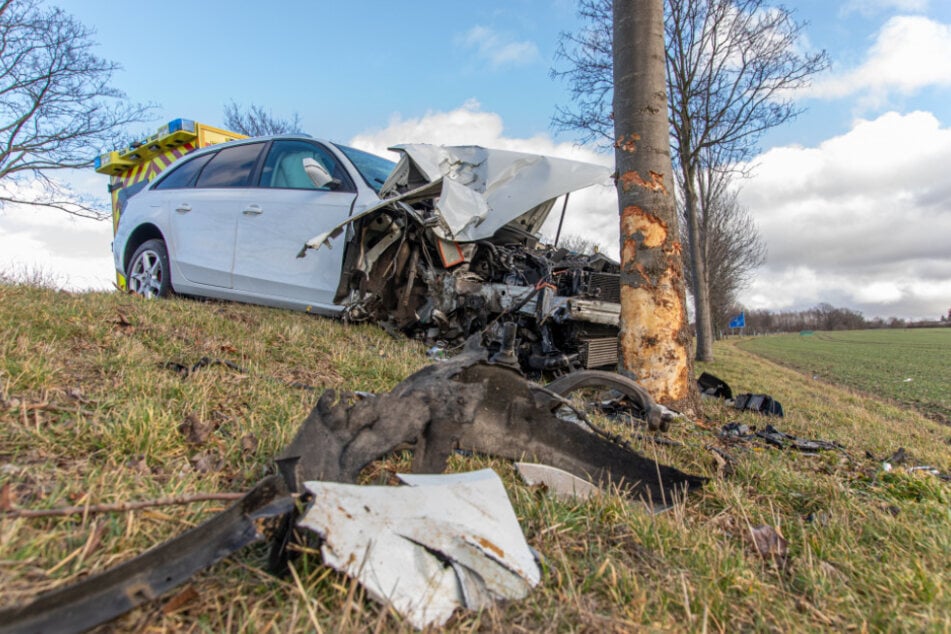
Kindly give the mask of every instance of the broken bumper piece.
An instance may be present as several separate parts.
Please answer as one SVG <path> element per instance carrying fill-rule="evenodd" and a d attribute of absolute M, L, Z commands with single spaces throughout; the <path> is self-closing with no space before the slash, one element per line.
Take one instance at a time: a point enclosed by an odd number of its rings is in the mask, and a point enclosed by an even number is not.
<path fill-rule="evenodd" d="M 602 436 L 556 416 L 554 412 L 565 403 L 561 396 L 523 378 L 517 370 L 488 362 L 482 348 L 472 348 L 453 359 L 424 368 L 397 385 L 391 392 L 366 399 L 327 390 L 291 442 L 276 461 L 291 490 L 300 491 L 305 481 L 315 480 L 354 483 L 363 467 L 408 443 L 414 448 L 413 470 L 418 473 L 441 473 L 449 456 L 458 449 L 514 460 L 539 462 L 559 468 L 600 486 L 617 486 L 631 496 L 652 503 L 668 503 L 689 490 L 702 486 L 704 479 L 660 464 Z"/>

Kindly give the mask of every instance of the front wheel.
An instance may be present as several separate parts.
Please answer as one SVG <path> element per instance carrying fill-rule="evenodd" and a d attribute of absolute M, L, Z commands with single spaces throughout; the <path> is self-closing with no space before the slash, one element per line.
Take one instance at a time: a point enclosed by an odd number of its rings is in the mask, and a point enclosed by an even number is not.
<path fill-rule="evenodd" d="M 159 239 L 150 239 L 139 246 L 133 255 L 128 269 L 127 284 L 129 291 L 147 298 L 166 297 L 172 293 L 169 259 L 165 243 Z"/>

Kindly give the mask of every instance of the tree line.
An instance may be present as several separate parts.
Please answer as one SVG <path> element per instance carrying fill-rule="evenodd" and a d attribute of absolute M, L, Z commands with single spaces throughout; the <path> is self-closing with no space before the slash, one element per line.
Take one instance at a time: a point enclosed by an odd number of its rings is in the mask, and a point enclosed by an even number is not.
<path fill-rule="evenodd" d="M 820 330 L 827 331 L 942 326 L 951 325 L 951 308 L 947 316 L 943 315 L 936 321 L 911 321 L 896 317 L 883 318 L 881 317 L 867 318 L 859 311 L 841 307 L 835 307 L 828 303 L 820 303 L 813 307 L 801 310 L 773 311 L 763 309 L 744 311 L 745 321 L 744 334 L 772 334 Z M 739 331 L 730 331 L 727 321 L 719 323 L 719 334 L 724 335 Z M 734 315 L 739 314 L 742 309 L 734 308 Z"/>

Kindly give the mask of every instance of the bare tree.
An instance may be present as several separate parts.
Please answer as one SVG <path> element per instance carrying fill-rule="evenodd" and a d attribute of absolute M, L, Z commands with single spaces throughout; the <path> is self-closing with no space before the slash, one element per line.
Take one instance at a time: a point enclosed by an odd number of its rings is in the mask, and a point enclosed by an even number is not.
<path fill-rule="evenodd" d="M 565 234 L 561 236 L 557 246 L 565 249 L 570 252 L 589 255 L 604 252 L 603 245 L 589 238 L 574 234 Z"/>
<path fill-rule="evenodd" d="M 225 128 L 249 136 L 258 136 L 282 134 L 291 134 L 303 132 L 299 114 L 295 112 L 289 119 L 274 116 L 271 112 L 258 105 L 252 104 L 245 109 L 233 101 L 224 106 Z"/>
<path fill-rule="evenodd" d="M 709 302 L 712 325 L 715 331 L 721 331 L 727 328 L 730 319 L 737 314 L 738 293 L 752 282 L 754 271 L 766 261 L 766 247 L 748 210 L 738 203 L 738 190 L 732 186 L 732 173 L 708 165 L 701 170 L 698 200 L 703 211 L 700 227 L 701 238 L 707 263 L 707 280 L 709 291 Z M 688 288 L 693 288 L 691 254 L 688 250 L 684 255 L 684 270 Z M 678 201 L 682 240 L 686 243 L 686 210 L 682 196 Z"/>
<path fill-rule="evenodd" d="M 811 76 L 828 67 L 826 53 L 800 54 L 799 41 L 803 25 L 794 21 L 792 11 L 781 6 L 771 6 L 764 0 L 666 0 L 666 64 L 672 149 L 682 185 L 694 301 L 697 314 L 697 360 L 712 360 L 712 327 L 709 298 L 708 249 L 703 243 L 703 210 L 699 193 L 704 167 L 734 165 L 751 156 L 762 133 L 793 118 L 801 112 L 790 98 L 795 90 L 807 84 Z M 552 75 L 568 80 L 577 109 L 559 109 L 553 121 L 557 127 L 579 129 L 583 138 L 609 140 L 611 112 L 604 65 L 610 58 L 603 56 L 603 42 L 610 29 L 610 0 L 579 0 L 580 14 L 588 23 L 578 34 L 564 34 L 558 56 L 572 65 Z"/>
<path fill-rule="evenodd" d="M 617 181 L 620 214 L 621 262 L 620 369 L 631 374 L 645 386 L 657 400 L 671 406 L 683 408 L 689 404 L 692 384 L 683 280 L 666 111 L 664 55 L 664 0 L 614 0 L 613 71 Z"/>
<path fill-rule="evenodd" d="M 128 103 L 123 93 L 109 86 L 116 64 L 93 55 L 92 31 L 58 8 L 46 8 L 37 0 L 5 0 L 0 3 L 0 186 L 0 204 L 17 203 L 56 208 L 78 216 L 106 218 L 109 214 L 80 201 L 52 178 L 51 172 L 90 167 L 97 153 L 120 138 L 126 125 L 144 120 L 150 107 Z"/>

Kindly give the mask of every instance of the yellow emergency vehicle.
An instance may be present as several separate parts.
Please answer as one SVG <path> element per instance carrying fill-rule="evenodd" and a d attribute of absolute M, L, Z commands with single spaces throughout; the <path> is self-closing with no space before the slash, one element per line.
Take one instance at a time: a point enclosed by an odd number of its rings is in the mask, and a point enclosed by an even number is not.
<path fill-rule="evenodd" d="M 199 123 L 188 119 L 178 118 L 160 127 L 156 133 L 139 142 L 133 143 L 127 147 L 105 153 L 95 159 L 94 167 L 97 172 L 110 176 L 109 190 L 112 207 L 113 231 L 117 228 L 119 219 L 129 197 L 138 192 L 175 161 L 197 149 L 213 144 L 246 138 L 246 135 Z M 125 289 L 125 277 L 118 273 L 117 277 L 120 288 Z"/>

